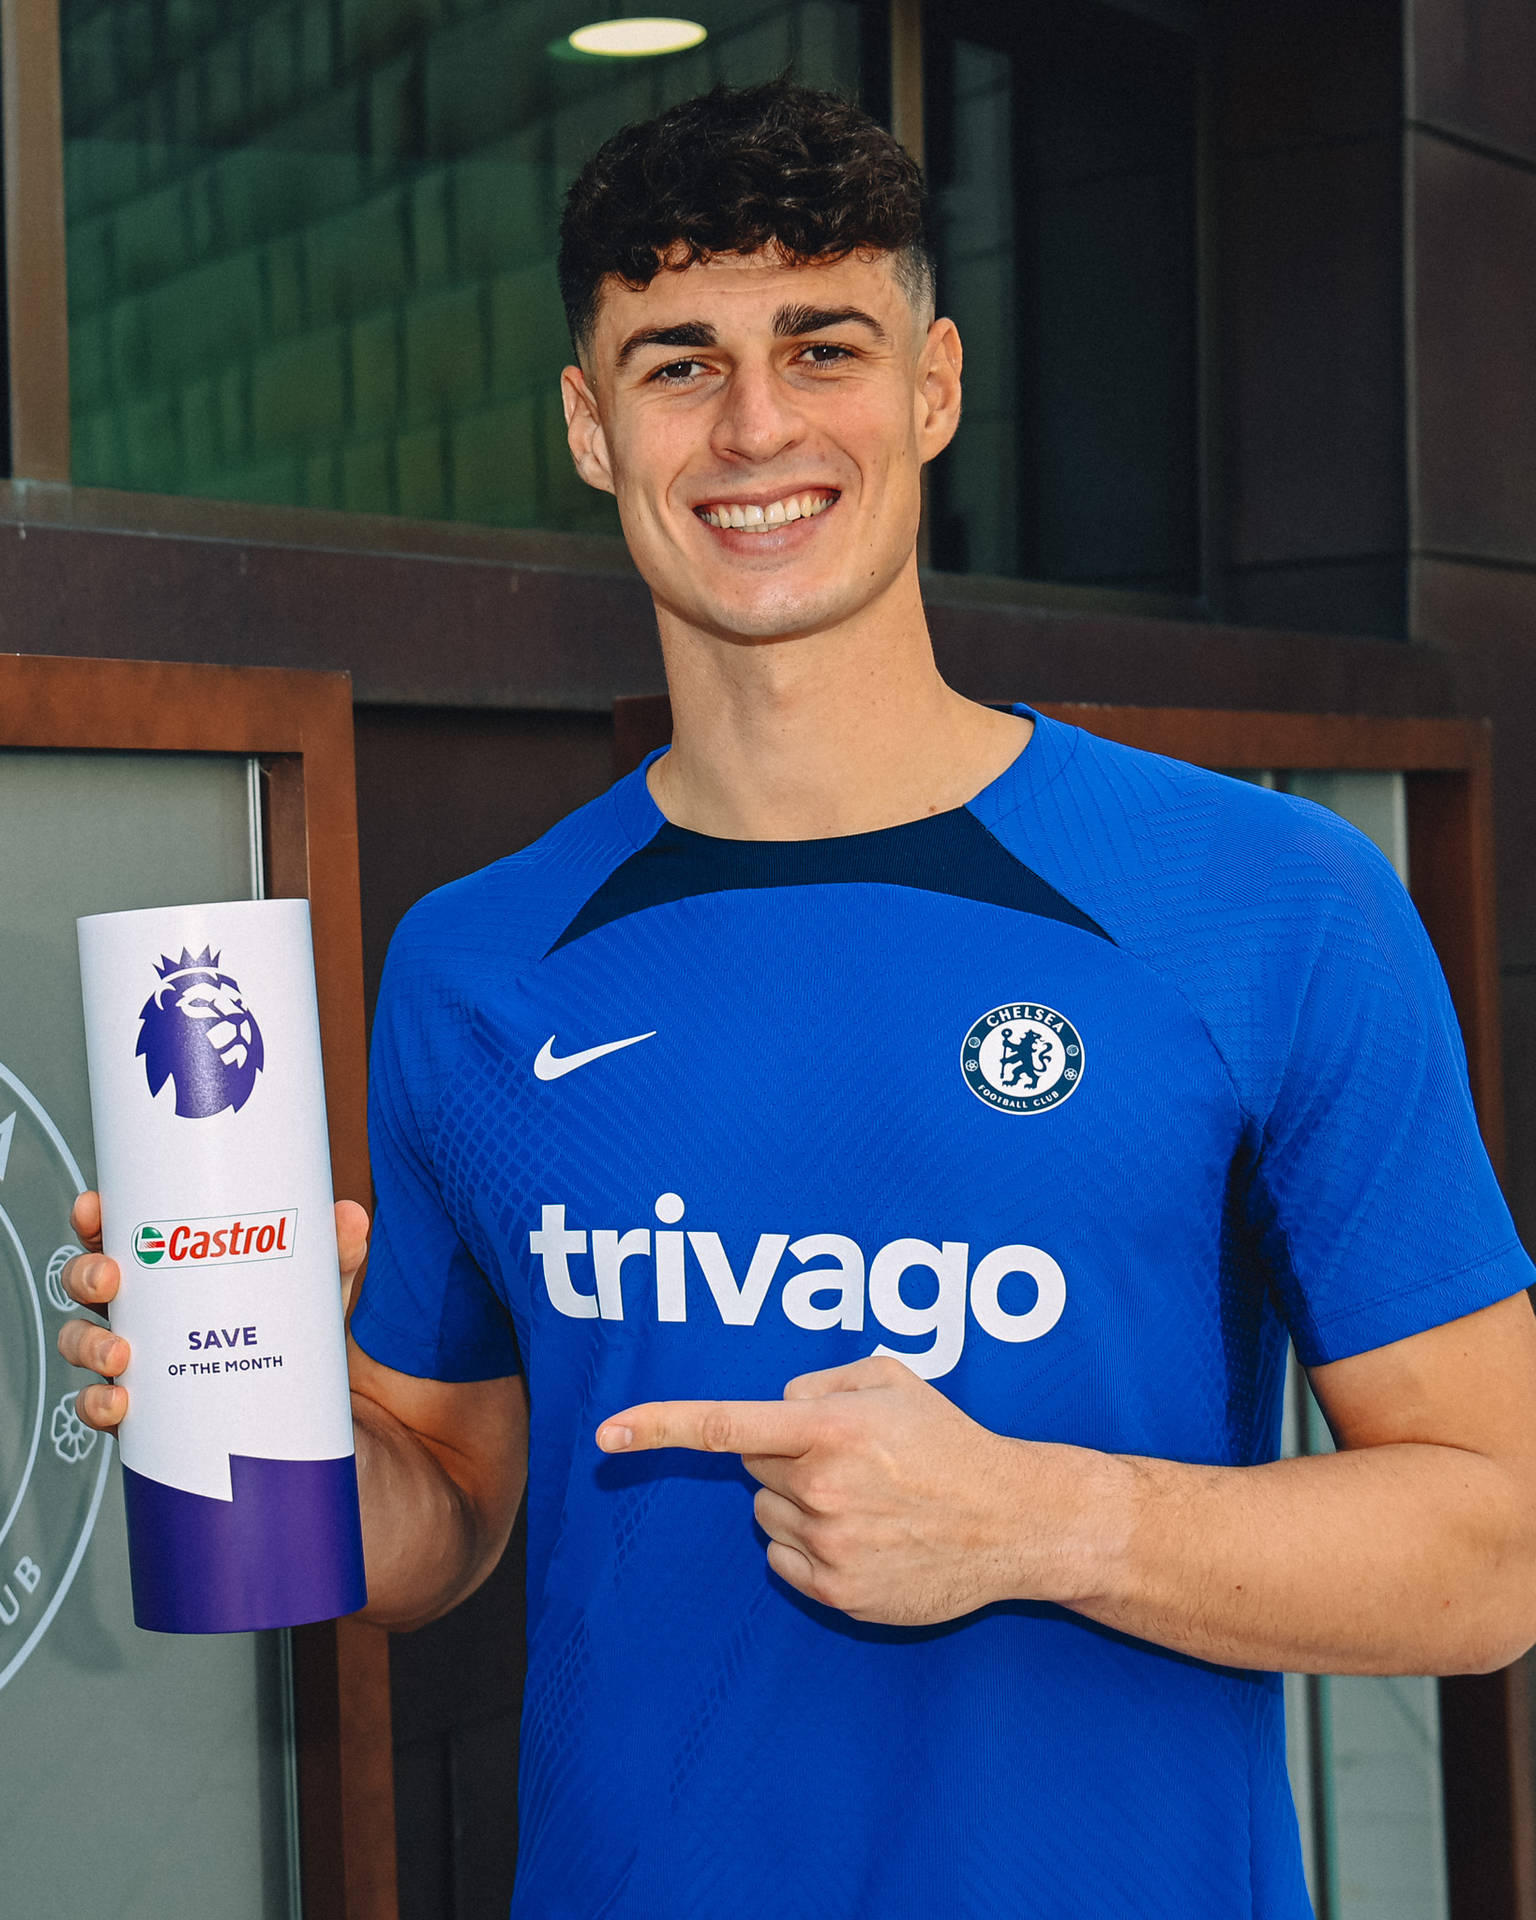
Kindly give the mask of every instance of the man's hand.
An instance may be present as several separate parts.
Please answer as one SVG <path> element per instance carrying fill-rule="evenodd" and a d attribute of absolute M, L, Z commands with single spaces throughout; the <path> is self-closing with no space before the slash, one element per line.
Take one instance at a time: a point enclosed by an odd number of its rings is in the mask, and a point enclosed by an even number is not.
<path fill-rule="evenodd" d="M 804 1594 L 867 1621 L 934 1624 L 999 1599 L 1054 1602 L 1118 1630 L 1209 1662 L 1270 1670 L 1373 1674 L 1488 1672 L 1514 1659 L 1536 1635 L 1536 1318 L 1522 1293 L 1448 1324 L 1313 1370 L 1311 1380 L 1338 1442 L 1337 1453 L 1237 1468 L 1128 1456 L 989 1433 L 894 1359 L 871 1359 L 790 1382 L 783 1402 L 666 1402 L 637 1406 L 602 1423 L 597 1443 L 610 1453 L 668 1446 L 737 1453 L 764 1489 L 755 1498 L 773 1570 Z"/>
<path fill-rule="evenodd" d="M 520 1377 L 450 1384 L 399 1374 L 371 1359 L 349 1340 L 353 1416 L 370 1602 L 362 1617 L 393 1627 L 413 1627 L 439 1615 L 479 1584 L 496 1563 L 510 1533 L 526 1475 L 527 1399 Z M 75 1319 L 64 1324 L 57 1345 L 67 1361 L 107 1378 L 80 1390 L 75 1404 L 82 1422 L 103 1431 L 115 1431 L 128 1409 L 128 1392 L 112 1381 L 129 1363 L 129 1344 L 98 1319 Z M 66 1264 L 61 1275 L 65 1290 L 80 1304 L 105 1314 L 121 1285 L 118 1265 L 101 1253 L 101 1208 L 98 1194 L 86 1191 L 72 1207 L 71 1224 L 84 1252 Z M 356 1202 L 340 1201 L 335 1208 L 338 1261 L 347 1306 L 367 1253 L 369 1218 Z"/>
<path fill-rule="evenodd" d="M 611 1453 L 674 1447 L 737 1453 L 761 1487 L 755 1498 L 756 1519 L 770 1538 L 767 1555 L 772 1570 L 800 1593 L 860 1620 L 912 1626 L 946 1621 L 1019 1592 L 1021 1551 L 1030 1541 L 1029 1504 L 1058 1477 L 1055 1456 L 1067 1450 L 1029 1444 L 990 1432 L 895 1358 L 872 1358 L 791 1380 L 781 1402 L 664 1402 L 641 1405 L 614 1416 L 598 1430 L 598 1445 Z"/>
<path fill-rule="evenodd" d="M 128 1412 L 127 1390 L 113 1383 L 129 1364 L 129 1344 L 97 1320 L 74 1319 L 65 1323 L 58 1336 L 58 1350 L 72 1364 L 104 1377 L 106 1382 L 85 1386 L 76 1397 L 76 1412 L 84 1424 L 111 1433 Z M 60 1278 L 65 1291 L 78 1303 L 104 1315 L 121 1286 L 119 1266 L 102 1253 L 100 1196 L 92 1190 L 79 1194 L 71 1210 L 71 1226 L 85 1251 L 65 1264 Z M 335 1207 L 338 1254 L 345 1300 L 349 1301 L 356 1276 L 366 1258 L 369 1222 L 366 1211 L 354 1201 L 340 1201 Z"/>

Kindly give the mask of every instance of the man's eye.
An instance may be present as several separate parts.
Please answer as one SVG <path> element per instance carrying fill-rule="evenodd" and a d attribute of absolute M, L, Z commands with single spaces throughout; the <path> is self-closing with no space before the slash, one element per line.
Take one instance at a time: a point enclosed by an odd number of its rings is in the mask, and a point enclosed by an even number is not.
<path fill-rule="evenodd" d="M 805 357 L 809 359 L 811 364 L 819 366 L 832 365 L 853 357 L 852 349 L 840 344 L 825 342 L 814 342 L 806 346 L 803 351 Z"/>
<path fill-rule="evenodd" d="M 703 363 L 692 358 L 667 364 L 654 370 L 647 378 L 653 383 L 662 384 L 683 384 L 694 377 L 697 371 L 703 369 Z"/>

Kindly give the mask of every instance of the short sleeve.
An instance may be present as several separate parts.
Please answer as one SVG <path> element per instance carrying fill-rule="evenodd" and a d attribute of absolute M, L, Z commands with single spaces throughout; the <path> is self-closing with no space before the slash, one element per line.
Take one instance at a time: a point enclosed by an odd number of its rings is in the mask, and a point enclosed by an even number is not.
<path fill-rule="evenodd" d="M 447 1026 L 418 957 L 419 947 L 404 927 L 391 948 L 375 1018 L 370 1066 L 369 1136 L 376 1204 L 369 1259 L 361 1294 L 350 1323 L 353 1336 L 366 1353 L 383 1364 L 413 1376 L 448 1381 L 470 1381 L 508 1376 L 521 1371 L 512 1318 L 464 1241 L 446 1205 L 432 1163 L 426 1117 L 434 1109 Z"/>
<path fill-rule="evenodd" d="M 1290 863 L 1288 886 L 1310 895 L 1306 937 L 1269 955 L 1284 1064 L 1258 1156 L 1256 1202 L 1284 1312 L 1303 1363 L 1312 1366 L 1366 1351 L 1473 1312 L 1536 1283 L 1483 1147 L 1469 1090 L 1464 1048 L 1439 963 L 1409 898 L 1386 861 L 1363 837 L 1321 813 L 1301 829 L 1306 868 Z"/>

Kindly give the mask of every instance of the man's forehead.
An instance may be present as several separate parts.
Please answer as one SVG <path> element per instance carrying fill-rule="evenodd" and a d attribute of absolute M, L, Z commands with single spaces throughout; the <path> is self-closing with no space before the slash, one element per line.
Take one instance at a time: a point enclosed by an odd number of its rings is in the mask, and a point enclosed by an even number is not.
<path fill-rule="evenodd" d="M 594 342 L 599 358 L 612 359 L 622 341 L 638 328 L 672 327 L 694 321 L 772 330 L 775 317 L 788 308 L 860 308 L 886 321 L 905 300 L 894 275 L 894 256 L 885 252 L 856 254 L 829 261 L 789 263 L 773 250 L 746 255 L 721 255 L 680 268 L 663 267 L 644 288 L 635 288 L 610 275 L 602 282 Z"/>

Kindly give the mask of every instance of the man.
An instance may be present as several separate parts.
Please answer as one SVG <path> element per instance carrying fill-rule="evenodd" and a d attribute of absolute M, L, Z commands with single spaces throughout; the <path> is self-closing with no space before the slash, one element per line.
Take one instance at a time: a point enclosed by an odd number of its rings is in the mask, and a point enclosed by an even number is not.
<path fill-rule="evenodd" d="M 422 901 L 396 935 L 374 1032 L 372 1143 L 380 1206 L 368 1279 L 354 1318 L 356 1411 L 373 1618 L 409 1627 L 451 1608 L 497 1561 L 529 1466 L 529 1666 L 522 1741 L 518 1915 L 540 1920 L 1121 1915 L 1289 1920 L 1308 1911 L 1285 1775 L 1279 1671 L 1424 1672 L 1497 1668 L 1536 1637 L 1536 1330 L 1523 1291 L 1532 1278 L 1478 1143 L 1454 1021 L 1422 932 L 1390 872 L 1359 836 L 1316 808 L 957 697 L 936 675 L 915 570 L 921 470 L 956 430 L 962 354 L 953 324 L 935 319 L 921 182 L 899 146 L 842 101 L 780 84 L 693 101 L 607 143 L 570 195 L 561 271 L 579 362 L 563 375 L 572 454 L 584 480 L 616 495 L 630 551 L 653 592 L 676 722 L 673 747 L 526 851 Z M 1335 1457 L 1276 1461 L 1286 1333 L 1293 1337 L 1340 1443 Z M 85 1321 L 62 1336 L 69 1357 L 111 1376 L 124 1343 Z M 109 1299 L 116 1272 L 89 1255 L 68 1270 L 77 1299 Z M 123 1389 L 96 1385 L 78 1403 L 102 1427 L 122 1418 Z M 363 1216 L 341 1208 L 343 1267 L 361 1264 Z"/>

